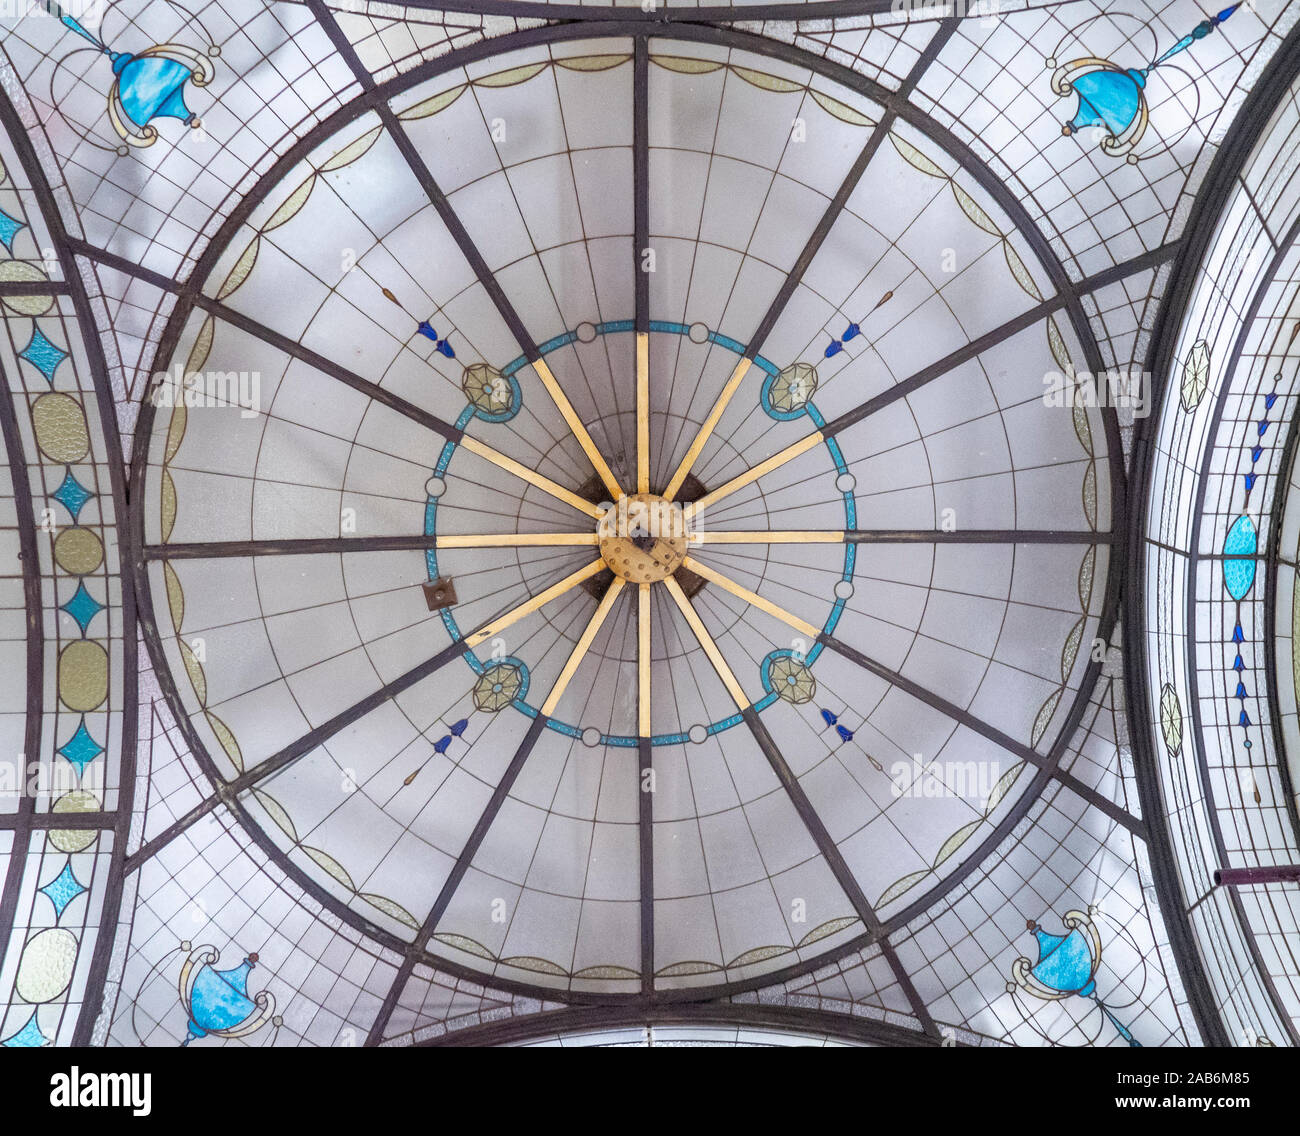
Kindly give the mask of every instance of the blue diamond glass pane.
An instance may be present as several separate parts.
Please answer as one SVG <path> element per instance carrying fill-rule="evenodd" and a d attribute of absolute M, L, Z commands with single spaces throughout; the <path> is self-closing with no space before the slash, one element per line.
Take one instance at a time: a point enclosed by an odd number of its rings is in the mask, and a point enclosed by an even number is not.
<path fill-rule="evenodd" d="M 56 919 L 60 917 L 67 906 L 87 889 L 75 878 L 70 864 L 68 862 L 57 877 L 39 889 L 44 894 L 49 898 L 55 909 Z"/>
<path fill-rule="evenodd" d="M 74 734 L 57 752 L 75 767 L 79 777 L 87 765 L 104 752 L 104 748 L 97 743 L 88 731 L 83 718 Z"/>
<path fill-rule="evenodd" d="M 12 255 L 12 241 L 18 232 L 25 227 L 25 223 L 10 216 L 0 209 L 0 241 Z"/>
<path fill-rule="evenodd" d="M 68 601 L 61 605 L 61 610 L 67 612 L 78 624 L 84 636 L 89 625 L 96 615 L 104 609 L 104 605 L 95 600 L 90 594 L 83 581 L 79 583 L 77 591 Z"/>
<path fill-rule="evenodd" d="M 34 1010 L 31 1018 L 20 1030 L 3 1041 L 0 1045 L 10 1048 L 37 1048 L 49 1044 L 49 1040 L 41 1032 L 36 1021 L 36 1014 Z"/>
<path fill-rule="evenodd" d="M 48 339 L 39 328 L 34 326 L 31 338 L 27 345 L 19 354 L 39 370 L 49 382 L 53 383 L 53 377 L 62 361 L 67 358 L 68 354 Z"/>
<path fill-rule="evenodd" d="M 66 508 L 74 521 L 77 519 L 81 510 L 89 499 L 94 496 L 93 492 L 85 488 L 78 482 L 69 468 L 63 481 L 59 487 L 51 496 Z"/>

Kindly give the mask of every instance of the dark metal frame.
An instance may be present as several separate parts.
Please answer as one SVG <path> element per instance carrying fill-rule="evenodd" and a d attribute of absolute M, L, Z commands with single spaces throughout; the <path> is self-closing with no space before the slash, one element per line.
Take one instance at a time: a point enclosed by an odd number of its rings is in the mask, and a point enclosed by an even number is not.
<path fill-rule="evenodd" d="M 1277 642 L 1277 577 L 1280 560 L 1280 539 L 1287 495 L 1286 488 L 1296 470 L 1297 455 L 1300 451 L 1300 429 L 1293 419 L 1283 450 L 1278 469 L 1278 487 L 1274 497 L 1265 567 L 1265 628 L 1270 643 Z M 1297 807 L 1295 786 L 1286 757 L 1286 743 L 1282 728 L 1282 713 L 1278 692 L 1277 653 L 1271 647 L 1265 654 L 1265 678 L 1275 754 L 1279 755 L 1278 772 L 1293 830 L 1300 841 L 1300 811 Z"/>
<path fill-rule="evenodd" d="M 14 409 L 15 394 L 4 371 L 0 367 L 0 398 L 0 435 L 4 443 L 13 488 L 22 569 L 26 628 L 26 716 L 24 736 L 24 764 L 41 755 L 45 668 L 44 617 L 41 570 L 28 465 Z M 28 860 L 32 823 L 35 814 L 35 797 L 26 791 L 27 773 L 24 767 L 17 780 L 22 792 L 14 815 L 6 818 L 13 833 L 6 875 L 0 888 L 0 967 L 4 961 L 10 943 Z"/>
<path fill-rule="evenodd" d="M 1131 732 L 1139 800 L 1150 831 L 1153 880 L 1190 1005 L 1205 1043 L 1216 1046 L 1232 1045 L 1224 1027 L 1187 913 L 1192 897 L 1184 897 L 1173 855 L 1159 782 L 1160 754 L 1146 713 L 1151 704 L 1148 677 L 1141 661 L 1146 659 L 1145 561 L 1151 452 L 1158 417 L 1154 414 L 1138 424 L 1134 444 L 1126 574 L 1128 615 L 1124 627 L 1125 653 L 1133 663 L 1125 668 L 1126 694 L 1134 727 Z M 1195 201 L 1185 229 L 1186 235 L 1155 324 L 1145 369 L 1154 376 L 1153 405 L 1163 405 L 1173 381 L 1177 340 L 1191 297 L 1195 278 L 1240 172 L 1259 139 L 1273 111 L 1300 70 L 1300 26 L 1288 35 L 1236 116 L 1236 126 L 1216 156 Z M 1194 717 L 1195 743 L 1205 779 L 1203 738 L 1199 718 Z M 1213 801 L 1208 781 L 1202 781 L 1213 817 Z M 1223 847 L 1216 828 L 1214 840 L 1221 855 Z M 1235 894 L 1232 900 L 1240 920 L 1240 906 Z M 1198 516 L 1203 493 L 1198 491 Z M 1246 938 L 1255 945 L 1243 922 Z M 1195 682 L 1194 664 L 1188 674 Z"/>
<path fill-rule="evenodd" d="M 620 1007 L 575 1007 L 451 1030 L 439 1036 L 414 1043 L 419 1048 L 483 1047 L 513 1044 L 547 1037 L 605 1029 L 647 1026 L 705 1026 L 755 1028 L 831 1038 L 866 1046 L 933 1048 L 942 1045 L 940 1038 L 916 1032 L 886 1021 L 823 1010 L 758 1003 L 701 1002 L 667 1006 L 647 1006 L 632 1014 Z M 961 1048 L 966 1044 L 953 1039 L 953 1045 Z"/>
<path fill-rule="evenodd" d="M 1011 192 L 965 144 L 907 100 L 919 72 L 898 92 L 850 69 L 810 55 L 797 48 L 729 28 L 704 26 L 699 21 L 712 18 L 813 18 L 887 10 L 883 0 L 868 0 L 862 3 L 828 3 L 733 10 L 694 9 L 648 15 L 620 10 L 613 18 L 601 19 L 602 11 L 583 8 L 572 14 L 582 23 L 554 24 L 488 40 L 426 63 L 379 87 L 368 74 L 361 78 L 362 94 L 299 139 L 272 167 L 253 190 L 235 206 L 201 255 L 191 276 L 183 283 L 159 276 L 151 281 L 178 297 L 156 353 L 156 361 L 171 359 L 187 321 L 196 308 L 211 311 L 217 305 L 199 292 L 225 248 L 272 185 L 322 141 L 369 109 L 378 112 L 399 142 L 404 132 L 394 127 L 387 99 L 425 80 L 472 61 L 530 45 L 586 38 L 629 37 L 639 46 L 655 36 L 718 43 L 793 63 L 833 80 L 881 104 L 887 120 L 900 119 L 919 130 L 955 158 L 999 204 L 1034 251 L 1053 284 L 1057 297 L 1025 324 L 1018 320 L 981 338 L 970 352 L 972 356 L 1053 311 L 1064 309 L 1092 372 L 1102 371 L 1101 356 L 1080 302 L 1080 295 L 1168 258 L 1178 246 L 1172 243 L 1078 284 L 1071 283 L 1049 244 Z M 704 988 L 656 992 L 646 989 L 641 995 L 612 998 L 484 977 L 482 972 L 443 961 L 378 928 L 326 892 L 285 856 L 248 816 L 229 784 L 224 783 L 189 722 L 164 656 L 161 637 L 153 619 L 146 562 L 155 552 L 145 547 L 142 506 L 154 407 L 144 402 L 135 434 L 130 487 L 131 510 L 120 519 L 125 576 L 129 556 L 136 592 L 124 587 L 124 611 L 133 600 L 140 605 L 139 620 L 164 693 L 196 760 L 220 791 L 122 863 L 130 802 L 121 809 L 113 884 L 114 905 L 120 900 L 124 867 L 131 871 L 186 826 L 225 802 L 255 841 L 300 886 L 341 919 L 407 958 L 410 967 L 419 960 L 474 982 L 487 981 L 498 988 L 551 1000 L 621 1004 L 617 1011 L 624 1019 L 633 1006 L 644 1015 L 658 1004 L 678 1004 L 756 989 L 801 975 L 876 942 L 877 937 L 901 928 L 976 870 L 1033 805 L 1053 777 L 1059 777 L 1078 793 L 1081 784 L 1059 774 L 1058 766 L 1086 708 L 1101 667 L 1091 661 L 1062 728 L 1029 787 L 996 830 L 949 875 L 892 920 L 815 958 L 748 980 Z M 1114 543 L 1098 632 L 1108 639 L 1117 620 L 1120 572 L 1126 532 L 1123 461 L 1115 415 L 1108 411 L 1104 417 L 1108 447 L 1113 533 L 1094 533 L 1095 543 Z M 152 275 L 107 252 L 77 242 L 69 244 L 46 186 L 43 201 L 51 205 L 49 218 L 70 282 L 76 276 L 71 251 L 149 280 Z M 563 18 L 554 6 L 541 13 L 531 5 L 489 0 L 477 10 Z M 97 1002 L 114 935 L 102 935 L 95 962 L 98 985 L 88 988 L 87 1007 Z M 77 278 L 72 285 L 89 351 L 98 351 L 98 340 Z M 93 362 L 97 369 L 96 384 L 106 422 L 114 421 L 102 354 Z M 328 32 L 333 21 L 319 0 L 308 3 Z M 484 265 L 471 259 L 490 295 L 495 282 Z M 650 880 L 644 842 L 642 850 L 643 906 Z M 123 758 L 124 793 L 134 781 L 134 753 L 128 774 L 125 752 Z M 94 1016 L 86 1011 L 78 1033 L 87 1036 Z M 829 212 L 819 229 L 823 238 L 834 218 Z M 116 905 L 111 919 L 105 907 L 104 927 L 115 926 Z M 525 333 L 520 340 L 526 351 L 537 349 Z M 132 695 L 123 711 L 135 717 L 135 700 Z M 26 135 L 10 126 L 16 142 L 26 142 Z M 128 499 L 123 487 L 114 485 L 120 503 Z M 911 990 L 912 1003 L 924 1014 L 924 1006 Z M 134 690 L 134 657 L 127 678 Z M 395 1003 L 401 987 L 395 984 L 389 998 Z M 924 534 L 904 534 L 902 539 L 925 539 Z M 836 196 L 841 206 L 849 194 L 845 192 Z M 125 644 L 133 654 L 133 633 Z M 883 138 L 884 129 L 877 128 L 874 138 Z M 221 317 L 233 315 L 221 305 Z M 437 190 L 429 177 L 426 189 Z M 1036 534 L 1025 534 L 1026 539 L 1042 539 Z"/>
<path fill-rule="evenodd" d="M 189 282 L 179 290 L 179 298 L 156 358 L 169 359 L 192 308 L 213 306 L 198 291 L 224 247 L 261 198 L 301 156 L 367 109 L 377 109 L 395 94 L 468 60 L 499 54 L 532 43 L 621 36 L 643 39 L 659 35 L 725 44 L 794 63 L 834 79 L 878 101 L 950 151 L 1011 216 L 1057 286 L 1061 298 L 1051 309 L 1065 308 L 1093 371 L 1102 371 L 1100 356 L 1080 304 L 1079 293 L 1015 197 L 963 144 L 896 93 L 856 73 L 775 42 L 731 30 L 685 25 L 657 32 L 640 22 L 609 20 L 590 24 L 542 27 L 480 44 L 415 69 L 381 87 L 370 86 L 361 97 L 314 129 L 281 159 L 228 219 L 204 253 Z M 1032 785 L 994 833 L 949 876 L 884 928 L 872 929 L 822 956 L 756 978 L 707 988 L 650 992 L 644 995 L 595 995 L 497 979 L 492 984 L 531 996 L 580 1002 L 645 1004 L 686 1001 L 753 989 L 799 975 L 876 942 L 879 935 L 900 928 L 970 874 L 1010 831 L 1052 778 L 1086 706 L 1101 664 L 1092 661 L 1057 741 Z M 301 886 L 350 924 L 398 951 L 411 962 L 424 961 L 472 980 L 483 981 L 483 973 L 441 960 L 380 930 L 318 887 L 252 823 L 253 838 Z M 190 726 L 165 663 L 150 610 L 144 604 L 147 641 L 165 691 L 197 760 L 214 776 L 215 768 Z M 1117 530 L 1122 511 L 1122 461 L 1113 412 L 1106 415 L 1113 511 Z M 145 403 L 137 431 L 133 471 L 135 499 L 141 501 L 153 407 Z M 1113 562 L 1099 630 L 1107 638 L 1114 623 L 1118 589 Z M 1097 285 L 1128 275 L 1169 254 L 1165 249 L 1109 271 Z M 223 798 L 246 825 L 249 818 L 227 787 L 191 814 L 195 818 L 213 810 Z M 980 342 L 981 350 L 1022 328 L 1018 321 Z M 137 581 L 146 598 L 149 586 L 141 553 Z M 142 517 L 137 511 L 131 521 L 140 530 L 142 550 Z M 82 246 L 81 251 L 93 257 L 97 250 Z M 179 833 L 189 817 L 172 827 Z M 1098 534 L 1104 540 L 1115 540 L 1114 534 Z"/>
<path fill-rule="evenodd" d="M 1207 807 L 1208 822 L 1220 868 L 1229 866 L 1212 779 L 1209 770 L 1200 715 L 1200 679 L 1195 657 L 1197 643 L 1190 632 L 1186 640 L 1186 666 L 1191 716 L 1195 726 L 1197 763 Z M 1299 216 L 1276 249 L 1243 317 L 1241 328 L 1225 367 L 1225 375 L 1214 412 L 1214 423 L 1221 420 L 1245 344 L 1278 269 L 1300 235 Z M 1186 627 L 1195 629 L 1197 600 L 1196 575 L 1201 561 L 1221 558 L 1200 555 L 1199 546 L 1208 477 L 1216 446 L 1211 433 L 1201 462 L 1187 555 Z M 1227 896 L 1241 927 L 1261 982 L 1269 994 L 1293 1046 L 1300 1045 L 1300 1032 L 1280 997 L 1271 973 L 1265 963 L 1236 886 L 1228 885 Z M 1275 623 L 1275 598 L 1270 589 L 1266 594 L 1264 626 L 1271 629 Z M 1279 766 L 1286 781 L 1285 761 L 1280 759 Z"/>
<path fill-rule="evenodd" d="M 407 0 L 406 7 L 452 14 L 492 15 L 571 22 L 598 22 L 611 19 L 669 26 L 668 33 L 678 24 L 770 21 L 810 21 L 890 14 L 896 10 L 895 0 L 810 0 L 806 3 L 771 3 L 733 7 L 721 5 L 691 6 L 675 0 L 655 0 L 656 8 L 648 12 L 637 7 L 571 3 L 547 3 L 536 0 L 456 0 L 453 4 L 445 5 L 434 0 Z M 945 16 L 954 5 L 943 0 L 926 0 L 926 18 L 932 20 Z M 970 17 L 979 18 L 979 13 L 972 12 Z"/>
<path fill-rule="evenodd" d="M 94 389 L 117 524 L 122 631 L 121 717 L 117 808 L 98 815 L 105 820 L 111 816 L 114 839 L 107 880 L 100 909 L 99 927 L 81 1008 L 73 1036 L 73 1045 L 87 1045 L 103 1003 L 105 981 L 116 936 L 125 878 L 125 858 L 134 801 L 138 745 L 138 602 L 131 583 L 133 554 L 130 527 L 123 522 L 127 512 L 125 465 L 114 398 L 100 336 L 57 202 L 26 129 L 7 93 L 0 92 L 0 127 L 5 131 L 23 168 L 58 257 L 64 279 L 40 291 L 71 297 Z M 28 736 L 29 755 L 39 752 L 39 728 L 45 668 L 40 654 L 33 661 L 29 626 L 29 671 Z M 13 910 L 7 897 L 0 907 L 0 930 L 7 932 L 12 926 Z M 28 857 L 15 855 L 9 874 L 19 882 Z M 20 519 L 30 509 L 31 495 L 19 496 Z M 39 560 L 34 559 L 26 572 L 36 572 L 38 608 L 40 583 Z M 36 743 L 32 743 L 33 684 L 35 688 Z M 28 829 L 40 827 L 33 816 Z M 17 852 L 20 838 L 16 833 L 13 851 Z M 5 405 L 6 425 L 12 407 Z"/>

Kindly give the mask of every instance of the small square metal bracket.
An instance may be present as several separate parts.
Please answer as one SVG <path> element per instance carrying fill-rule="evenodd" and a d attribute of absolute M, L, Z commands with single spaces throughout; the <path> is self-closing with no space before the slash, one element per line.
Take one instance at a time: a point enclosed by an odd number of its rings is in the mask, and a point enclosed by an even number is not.
<path fill-rule="evenodd" d="M 422 585 L 427 606 L 429 611 L 437 611 L 454 606 L 458 602 L 453 578 L 445 578 L 439 577 L 431 581 L 425 582 Z"/>

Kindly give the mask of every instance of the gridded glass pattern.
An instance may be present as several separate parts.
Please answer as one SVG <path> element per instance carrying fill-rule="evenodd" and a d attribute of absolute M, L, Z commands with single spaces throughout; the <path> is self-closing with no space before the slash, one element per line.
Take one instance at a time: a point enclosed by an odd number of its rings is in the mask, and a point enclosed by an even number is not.
<path fill-rule="evenodd" d="M 75 771 L 74 787 L 0 796 L 0 1042 L 145 1045 L 578 1044 L 1200 1044 L 1166 920 L 1203 943 L 1189 974 L 1212 987 L 1230 1031 L 1287 1039 L 1293 926 L 1287 892 L 1214 892 L 1207 876 L 1228 852 L 1252 863 L 1291 863 L 1295 838 L 1273 718 L 1263 578 L 1244 608 L 1216 593 L 1248 458 L 1256 509 L 1289 475 L 1284 431 L 1297 399 L 1286 339 L 1292 319 L 1290 100 L 1231 198 L 1181 332 L 1190 412 L 1161 411 L 1153 449 L 1146 658 L 1124 659 L 1126 464 L 1146 412 L 1070 394 L 1145 363 L 1194 195 L 1293 16 L 1266 0 L 1209 23 L 1194 5 L 1006 4 L 959 19 L 833 13 L 823 5 L 591 5 L 465 0 L 464 9 L 272 0 L 121 0 L 100 6 L 37 4 L 0 27 L 6 180 L 0 181 L 0 368 L 7 381 L 0 525 L 7 547 L 0 656 L 17 676 L 0 717 L 8 748 Z M 1125 667 L 1157 668 L 1188 710 L 1160 784 L 1186 903 L 1162 892 L 1124 705 Z M 1150 67 L 1138 117 L 1089 134 L 1072 59 Z M 1223 649 L 1240 621 L 1259 801 L 1230 800 L 1239 696 L 1223 684 Z M 1098 1000 L 1045 998 L 1033 966 L 1059 935 L 1087 944 Z M 214 977 L 239 993 L 242 1019 L 225 1021 L 204 1000 Z M 1241 441 L 1263 414 L 1275 426 L 1255 458 Z M 632 994 L 653 1011 L 619 1022 L 610 1007 Z M 1278 521 L 1257 512 L 1260 570 Z"/>

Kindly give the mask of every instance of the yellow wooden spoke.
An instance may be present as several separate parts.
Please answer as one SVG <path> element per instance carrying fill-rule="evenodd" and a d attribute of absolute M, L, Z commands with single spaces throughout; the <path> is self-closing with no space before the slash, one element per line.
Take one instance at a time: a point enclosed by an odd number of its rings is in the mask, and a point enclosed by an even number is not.
<path fill-rule="evenodd" d="M 436 547 L 440 549 L 464 549 L 496 547 L 596 546 L 599 542 L 599 537 L 594 531 L 589 533 L 505 533 L 483 534 L 439 534 L 436 538 Z"/>
<path fill-rule="evenodd" d="M 593 467 L 615 501 L 624 496 L 624 491 L 595 445 L 590 435 L 544 360 L 539 359 L 533 362 L 532 366 Z"/>
<path fill-rule="evenodd" d="M 670 576 L 663 583 L 679 608 L 720 679 L 727 688 L 738 708 L 744 711 L 750 704 L 749 699 L 692 605 L 675 579 Z"/>
<path fill-rule="evenodd" d="M 635 335 L 636 345 L 636 393 L 637 415 L 637 482 L 636 493 L 649 494 L 650 470 L 650 419 L 648 334 L 639 332 Z"/>
<path fill-rule="evenodd" d="M 665 500 L 672 500 L 691 471 L 705 444 L 749 369 L 752 361 L 743 356 L 734 369 L 714 406 L 701 426 L 682 461 L 673 475 L 664 492 Z"/>
<path fill-rule="evenodd" d="M 687 536 L 690 543 L 699 544 L 839 544 L 844 542 L 845 535 L 843 531 L 804 530 L 746 530 L 742 531 L 720 530 L 716 531 L 702 530 L 692 532 Z"/>
<path fill-rule="evenodd" d="M 692 557 L 687 557 L 683 563 L 684 567 L 727 591 L 747 603 L 786 623 L 802 634 L 814 639 L 820 634 L 819 630 L 811 624 L 792 614 L 756 593 L 751 591 Z"/>
<path fill-rule="evenodd" d="M 639 586 L 638 605 L 638 734 L 643 737 L 650 736 L 651 720 L 651 584 L 642 582 Z"/>
<path fill-rule="evenodd" d="M 704 509 L 807 452 L 823 441 L 823 436 L 819 430 L 786 448 L 694 502 L 683 506 L 688 516 L 698 516 Z"/>
<path fill-rule="evenodd" d="M 469 451 L 563 502 L 596 519 L 603 516 L 602 510 L 582 497 L 489 446 L 468 435 L 464 435 L 459 444 Z"/>
<path fill-rule="evenodd" d="M 626 582 L 616 576 L 602 598 L 590 620 L 581 635 L 541 709 L 541 713 L 546 716 L 552 715 L 574 675 L 621 592 Z"/>
<path fill-rule="evenodd" d="M 468 646 L 473 647 L 497 634 L 598 573 L 605 568 L 605 560 L 598 558 L 590 564 L 566 577 L 470 635 L 466 639 Z"/>

